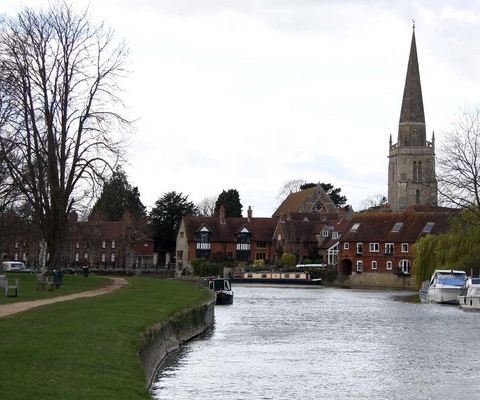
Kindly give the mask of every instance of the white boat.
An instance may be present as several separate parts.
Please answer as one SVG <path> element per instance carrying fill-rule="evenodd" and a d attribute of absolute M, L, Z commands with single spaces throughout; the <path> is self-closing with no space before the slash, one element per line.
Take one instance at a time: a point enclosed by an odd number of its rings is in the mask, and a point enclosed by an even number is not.
<path fill-rule="evenodd" d="M 427 301 L 439 303 L 458 304 L 458 294 L 459 296 L 467 278 L 465 271 L 453 270 L 436 270 L 432 276 L 429 287 L 428 288 Z"/>
<path fill-rule="evenodd" d="M 459 305 L 463 308 L 472 309 L 480 309 L 480 278 L 468 278 L 465 283 L 458 298 Z"/>

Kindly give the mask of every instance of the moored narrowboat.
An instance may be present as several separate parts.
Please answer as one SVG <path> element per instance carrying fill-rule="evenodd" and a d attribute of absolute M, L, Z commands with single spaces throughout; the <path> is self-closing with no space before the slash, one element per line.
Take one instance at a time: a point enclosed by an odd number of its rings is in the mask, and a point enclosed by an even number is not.
<path fill-rule="evenodd" d="M 216 297 L 216 305 L 225 304 L 233 304 L 233 295 L 234 297 L 233 291 L 231 287 L 231 283 L 229 279 L 219 278 L 215 279 L 208 279 L 208 287 L 215 293 Z"/>
<path fill-rule="evenodd" d="M 258 272 L 253 272 L 235 273 L 232 281 L 236 283 L 257 283 L 280 284 L 288 284 L 311 285 L 320 285 L 323 281 L 319 278 L 314 280 L 309 272 L 303 272 L 299 271 L 289 272 L 260 271 Z"/>

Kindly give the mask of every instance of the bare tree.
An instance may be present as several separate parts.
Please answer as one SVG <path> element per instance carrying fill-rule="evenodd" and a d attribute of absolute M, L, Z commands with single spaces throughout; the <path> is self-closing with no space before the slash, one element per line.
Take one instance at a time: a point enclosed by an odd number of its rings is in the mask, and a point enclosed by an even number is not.
<path fill-rule="evenodd" d="M 466 108 L 458 118 L 453 130 L 449 132 L 440 148 L 440 154 L 437 160 L 438 172 L 437 176 L 438 182 L 438 190 L 445 204 L 465 208 L 471 211 L 478 217 L 480 217 L 480 108 Z"/>
<path fill-rule="evenodd" d="M 114 134 L 121 128 L 128 126 L 128 122 L 119 114 L 122 104 L 117 94 L 119 90 L 118 82 L 125 72 L 124 66 L 128 51 L 123 43 L 118 44 L 114 41 L 113 32 L 102 25 L 94 26 L 90 23 L 87 11 L 77 13 L 66 3 L 56 3 L 47 10 L 37 11 L 26 8 L 15 17 L 5 21 L 0 32 L 0 84 L 8 94 L 7 99 L 10 112 L 0 138 L 0 152 L 6 161 L 12 181 L 32 208 L 34 221 L 40 228 L 48 246 L 49 258 L 48 268 L 53 269 L 57 263 L 64 235 L 68 214 L 74 205 L 93 193 L 100 179 L 115 166 L 122 154 L 122 138 Z"/>
<path fill-rule="evenodd" d="M 198 210 L 198 215 L 200 216 L 209 217 L 213 217 L 215 212 L 215 207 L 217 199 L 217 197 L 215 196 L 208 196 L 204 198 L 200 201 L 200 202 L 196 204 L 196 206 Z"/>
<path fill-rule="evenodd" d="M 278 203 L 281 204 L 289 194 L 300 191 L 300 188 L 302 185 L 307 183 L 307 181 L 303 179 L 292 179 L 294 180 L 285 181 L 277 197 Z"/>
<path fill-rule="evenodd" d="M 364 199 L 360 204 L 360 208 L 363 210 L 367 210 L 373 208 L 382 206 L 387 204 L 388 200 L 385 194 L 379 193 L 378 193 Z"/>

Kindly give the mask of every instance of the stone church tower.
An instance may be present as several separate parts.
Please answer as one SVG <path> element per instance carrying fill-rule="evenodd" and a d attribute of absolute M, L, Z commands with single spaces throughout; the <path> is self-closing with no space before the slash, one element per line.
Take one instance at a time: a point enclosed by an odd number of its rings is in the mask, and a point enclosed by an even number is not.
<path fill-rule="evenodd" d="M 399 211 L 413 205 L 424 205 L 437 206 L 437 184 L 435 174 L 435 160 L 434 133 L 431 142 L 426 140 L 426 129 L 422 95 L 416 45 L 415 36 L 415 26 L 413 31 L 409 58 L 400 117 L 397 144 L 392 144 L 391 134 L 389 146 L 388 197 L 388 201 L 393 211 Z"/>

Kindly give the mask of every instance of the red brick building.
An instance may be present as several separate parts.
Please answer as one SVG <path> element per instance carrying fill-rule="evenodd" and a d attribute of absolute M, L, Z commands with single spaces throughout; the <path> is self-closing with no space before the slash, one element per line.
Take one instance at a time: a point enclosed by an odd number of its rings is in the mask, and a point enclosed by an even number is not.
<path fill-rule="evenodd" d="M 79 222 L 76 213 L 71 213 L 66 229 L 66 235 L 60 257 L 60 264 L 63 269 L 78 269 L 85 265 L 95 269 L 125 269 L 147 267 L 152 267 L 154 259 L 154 250 L 153 241 L 145 231 L 146 225 L 137 221 L 127 213 L 121 222 L 105 222 L 98 218 L 94 218 L 88 221 Z M 3 250 L 3 260 L 22 261 L 28 268 L 38 268 L 41 262 L 43 241 L 39 229 L 33 225 L 19 225 L 5 242 Z M 48 259 L 48 249 L 44 257 Z"/>
<path fill-rule="evenodd" d="M 183 217 L 177 237 L 176 256 L 176 274 L 181 276 L 191 274 L 191 260 L 197 258 L 204 258 L 211 261 L 231 260 L 236 262 L 251 263 L 257 260 L 263 260 L 267 263 L 273 259 L 273 252 L 272 239 L 276 224 L 276 219 L 270 218 L 253 218 L 250 207 L 247 218 L 239 217 L 225 217 L 225 210 L 221 208 L 219 217 Z"/>
<path fill-rule="evenodd" d="M 413 281 L 411 278 L 414 256 L 412 248 L 416 241 L 429 234 L 435 234 L 444 233 L 448 228 L 448 219 L 454 211 L 449 209 L 437 207 L 417 207 L 409 207 L 405 212 L 393 212 L 363 213 L 354 215 L 345 233 L 340 240 L 338 272 L 341 279 L 353 285 L 366 286 L 414 287 Z"/>

